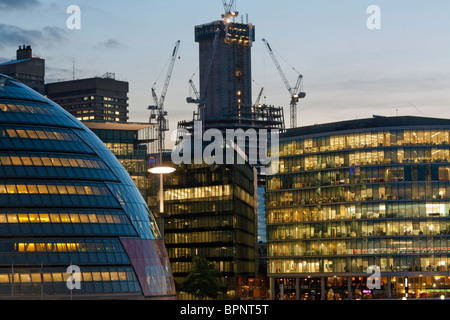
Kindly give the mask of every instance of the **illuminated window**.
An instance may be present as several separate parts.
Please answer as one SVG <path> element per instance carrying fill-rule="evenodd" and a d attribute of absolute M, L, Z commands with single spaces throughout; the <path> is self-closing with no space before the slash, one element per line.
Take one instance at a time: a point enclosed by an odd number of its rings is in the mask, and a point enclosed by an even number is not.
<path fill-rule="evenodd" d="M 113 281 L 118 281 L 119 279 L 119 277 L 118 272 L 115 272 L 111 271 L 110 274 L 110 280 Z"/>
<path fill-rule="evenodd" d="M 70 214 L 70 221 L 73 223 L 79 223 L 80 221 L 79 215 L 77 214 Z"/>
<path fill-rule="evenodd" d="M 18 193 L 17 192 L 17 187 L 14 185 L 6 185 L 6 187 L 7 193 L 12 194 Z"/>
<path fill-rule="evenodd" d="M 71 222 L 69 214 L 60 214 L 61 222 L 63 223 L 67 223 Z"/>
<path fill-rule="evenodd" d="M 8 283 L 10 282 L 10 278 L 8 274 L 0 274 L 0 283 Z M 1 104 L 0 107 L 1 109 Z"/>
<path fill-rule="evenodd" d="M 92 277 L 93 281 L 102 281 L 101 274 L 100 272 L 92 272 Z"/>
<path fill-rule="evenodd" d="M 20 194 L 27 194 L 28 192 L 28 191 L 25 185 L 17 185 L 17 192 Z"/>
<path fill-rule="evenodd" d="M 20 138 L 28 138 L 28 135 L 25 130 L 16 130 L 17 133 Z"/>
<path fill-rule="evenodd" d="M 37 214 L 29 214 L 28 217 L 29 215 L 29 220 L 31 223 L 40 222 L 39 215 Z"/>
<path fill-rule="evenodd" d="M 18 219 L 20 223 L 24 223 L 29 222 L 28 215 L 26 214 L 18 214 Z"/>
<path fill-rule="evenodd" d="M 22 165 L 22 163 L 20 157 L 11 157 L 11 161 L 13 165 Z"/>
<path fill-rule="evenodd" d="M 20 129 L 16 130 L 12 129 L 7 129 L 3 132 L 10 138 L 40 139 L 47 140 L 47 139 L 54 140 L 60 140 L 75 141 L 77 140 L 71 132 L 70 134 L 63 132 L 53 131 L 33 130 L 29 129 L 25 130 Z"/>
<path fill-rule="evenodd" d="M 60 223 L 61 221 L 60 215 L 58 214 L 50 214 L 50 218 L 52 223 Z"/>
<path fill-rule="evenodd" d="M 101 277 L 102 281 L 109 281 L 111 280 L 110 273 L 106 271 L 107 272 L 101 272 Z"/>
<path fill-rule="evenodd" d="M 91 272 L 84 272 L 83 271 L 82 276 L 83 281 L 93 281 L 92 274 Z"/>
<path fill-rule="evenodd" d="M 25 283 L 31 283 L 31 278 L 29 274 L 20 274 L 20 282 Z"/>
<path fill-rule="evenodd" d="M 57 272 L 53 272 L 55 273 L 52 273 L 52 276 L 53 282 L 60 282 L 64 281 L 63 278 L 62 274 Z"/>
<path fill-rule="evenodd" d="M 79 216 L 81 224 L 82 223 L 89 223 L 90 221 L 88 215 L 84 214 L 80 214 Z"/>
<path fill-rule="evenodd" d="M 69 185 L 67 187 L 66 185 L 67 191 L 69 194 L 75 194 L 77 193 L 76 190 L 75 186 Z"/>
<path fill-rule="evenodd" d="M 0 213 L 0 223 L 59 223 L 97 223 L 120 224 L 126 222 L 121 220 L 120 216 L 116 215 L 106 214 L 108 215 L 100 214 L 90 214 L 60 213 L 62 214 L 54 213 L 49 214 L 47 213 L 32 213 L 4 214 Z"/>
<path fill-rule="evenodd" d="M 48 223 L 50 222 L 50 218 L 49 214 L 39 214 L 39 221 L 41 222 Z"/>

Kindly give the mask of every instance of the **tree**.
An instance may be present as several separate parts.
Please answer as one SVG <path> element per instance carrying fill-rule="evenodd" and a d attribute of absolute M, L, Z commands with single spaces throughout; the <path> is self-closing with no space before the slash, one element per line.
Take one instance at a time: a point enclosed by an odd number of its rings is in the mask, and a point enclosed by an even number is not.
<path fill-rule="evenodd" d="M 214 264 L 210 262 L 206 259 L 202 257 L 194 257 L 192 263 L 193 261 L 193 271 L 189 273 L 185 279 L 182 284 L 182 290 L 186 292 L 194 295 L 203 300 L 207 297 L 214 299 L 218 296 L 220 288 L 219 284 L 221 273 L 215 268 Z"/>

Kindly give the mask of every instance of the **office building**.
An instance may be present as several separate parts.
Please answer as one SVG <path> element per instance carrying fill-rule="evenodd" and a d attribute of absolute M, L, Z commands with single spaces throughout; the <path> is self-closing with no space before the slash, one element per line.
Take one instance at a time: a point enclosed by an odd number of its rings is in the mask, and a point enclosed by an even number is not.
<path fill-rule="evenodd" d="M 267 179 L 266 203 L 267 207 L 268 271 L 271 282 L 272 297 L 278 299 L 350 299 L 373 298 L 437 298 L 450 296 L 450 220 L 449 183 L 450 162 L 450 120 L 419 117 L 377 117 L 341 122 L 290 129 L 280 137 L 280 164 L 279 173 Z M 380 271 L 379 283 L 373 281 L 371 269 Z"/>
<path fill-rule="evenodd" d="M 255 185 L 255 174 L 254 169 L 247 165 L 208 165 L 183 164 L 175 166 L 176 172 L 164 176 L 164 211 L 167 215 L 164 220 L 164 238 L 171 264 L 176 284 L 180 285 L 192 269 L 192 259 L 197 256 L 203 257 L 214 263 L 217 269 L 223 275 L 220 281 L 221 293 L 218 299 L 235 299 L 248 294 L 245 288 L 255 278 L 256 246 Z M 193 297 L 177 289 L 178 299 L 193 299 Z"/>
<path fill-rule="evenodd" d="M 0 298 L 11 299 L 93 299 L 175 299 L 175 288 L 166 249 L 153 216 L 130 176 L 121 164 L 93 132 L 55 103 L 13 79 L 2 75 L 0 79 L 0 249 Z M 75 280 L 77 286 L 69 287 L 70 279 Z"/>
<path fill-rule="evenodd" d="M 45 61 L 44 59 L 33 56 L 31 46 L 22 45 L 16 52 L 16 60 L 14 60 L 0 64 L 0 73 L 11 77 L 23 83 L 41 94 L 45 94 Z"/>
<path fill-rule="evenodd" d="M 116 80 L 114 74 L 107 72 L 104 76 L 49 83 L 45 87 L 46 96 L 58 104 L 79 120 L 84 121 L 108 122 L 125 123 L 128 119 L 128 96 L 129 86 L 128 82 Z"/>

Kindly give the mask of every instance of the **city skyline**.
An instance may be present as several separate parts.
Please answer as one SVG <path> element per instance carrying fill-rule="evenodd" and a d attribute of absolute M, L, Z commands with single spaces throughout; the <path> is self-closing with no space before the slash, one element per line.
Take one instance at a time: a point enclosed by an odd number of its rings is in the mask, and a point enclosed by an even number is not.
<path fill-rule="evenodd" d="M 230 299 L 265 298 L 276 300 L 447 299 L 450 295 L 450 118 L 446 113 L 450 96 L 450 45 L 448 39 L 450 3 L 438 0 L 431 5 L 424 1 L 299 1 L 213 0 L 173 1 L 0 0 L 0 74 L 0 147 L 6 155 L 0 158 L 3 179 L 0 183 L 0 237 L 0 298 L 68 297 L 62 273 L 88 273 L 78 297 L 190 299 L 198 294 L 184 280 L 195 268 L 194 256 L 206 258 L 221 274 L 219 297 Z M 291 130 L 269 136 L 268 130 L 281 127 L 280 106 L 284 107 L 284 125 Z M 291 85 L 303 79 L 301 90 L 286 88 L 277 58 Z M 173 149 L 176 127 L 184 128 L 179 150 Z M 160 95 L 167 87 L 167 69 L 172 77 L 162 113 Z M 300 91 L 297 114 L 293 117 L 290 106 Z M 168 164 L 173 167 L 170 175 L 155 174 Z M 264 91 L 258 107 L 251 107 L 263 87 Z M 159 129 L 148 123 L 154 117 L 157 110 Z M 191 80 L 202 93 L 195 98 Z M 163 115 L 170 121 L 168 130 Z"/>
<path fill-rule="evenodd" d="M 276 53 L 288 80 L 294 85 L 297 75 L 293 67 L 304 76 L 304 89 L 306 96 L 298 105 L 298 126 L 370 117 L 374 114 L 390 116 L 405 115 L 443 117 L 450 97 L 448 86 L 450 82 L 450 47 L 444 36 L 450 28 L 450 22 L 445 19 L 450 6 L 448 2 L 438 1 L 432 6 L 422 1 L 362 1 L 356 4 L 352 1 L 309 3 L 305 1 L 284 1 L 276 5 L 272 1 L 236 0 L 236 9 L 242 14 L 235 21 L 248 21 L 256 26 L 256 39 L 252 51 L 253 102 L 263 86 L 264 90 L 263 103 L 284 107 L 285 123 L 289 128 L 289 95 L 262 41 L 266 38 Z M 27 0 L 15 1 L 1 0 L 0 46 L 0 63 L 14 59 L 16 49 L 21 45 L 32 45 L 34 55 L 46 59 L 46 83 L 72 79 L 74 70 L 75 78 L 87 78 L 113 71 L 117 79 L 130 82 L 130 122 L 148 122 L 149 111 L 145 108 L 153 103 L 151 89 L 155 82 L 156 93 L 161 93 L 166 71 L 163 67 L 167 64 L 175 42 L 180 39 L 181 44 L 167 96 L 165 106 L 170 122 L 170 132 L 174 131 L 178 121 L 191 119 L 196 106 L 186 103 L 186 97 L 190 96 L 188 80 L 192 77 L 198 88 L 198 45 L 194 40 L 194 26 L 221 19 L 223 8 L 219 1 L 134 1 L 132 5 L 116 1 L 63 1 Z M 66 11 L 69 6 L 75 4 L 81 8 L 81 30 L 69 30 L 65 24 L 70 15 Z M 377 5 L 381 11 L 381 30 L 370 30 L 366 23 L 371 16 L 366 9 L 371 5 Z"/>

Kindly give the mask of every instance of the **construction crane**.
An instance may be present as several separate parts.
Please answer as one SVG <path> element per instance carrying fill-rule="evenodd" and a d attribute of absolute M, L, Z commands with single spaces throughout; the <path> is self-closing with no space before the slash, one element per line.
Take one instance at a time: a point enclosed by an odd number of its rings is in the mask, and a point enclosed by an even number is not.
<path fill-rule="evenodd" d="M 160 98 L 158 99 L 155 89 L 156 81 L 152 88 L 152 94 L 155 104 L 148 107 L 149 110 L 151 110 L 150 119 L 150 124 L 152 121 L 152 119 L 156 119 L 158 125 L 160 158 L 162 159 L 162 153 L 164 137 L 164 132 L 169 130 L 168 126 L 168 122 L 165 116 L 167 116 L 167 112 L 164 109 L 164 103 L 169 85 L 174 66 L 176 59 L 180 43 L 180 39 L 176 43 L 172 53 L 169 66 L 164 85 Z"/>
<path fill-rule="evenodd" d="M 196 88 L 194 83 L 191 78 L 188 82 L 189 83 L 191 88 L 193 91 L 195 97 L 187 97 L 186 99 L 187 103 L 194 103 L 199 105 L 199 107 L 203 107 L 204 104 L 203 103 L 201 100 L 200 94 Z"/>
<path fill-rule="evenodd" d="M 269 43 L 265 39 L 261 39 L 265 44 L 280 75 L 285 85 L 291 96 L 290 106 L 291 128 L 297 127 L 297 102 L 301 99 L 306 97 L 306 93 L 302 91 L 302 85 L 303 75 L 299 74 L 295 87 L 291 86 L 278 61 Z"/>
<path fill-rule="evenodd" d="M 222 0 L 224 8 L 225 14 L 222 15 L 222 18 L 229 22 L 230 20 L 230 18 L 234 18 L 238 16 L 239 14 L 240 13 L 236 11 L 232 11 L 232 10 L 235 0 L 230 1 L 230 3 L 227 2 L 229 1 L 223 0 Z"/>
<path fill-rule="evenodd" d="M 168 114 L 164 110 L 164 104 L 172 74 L 178 51 L 180 43 L 180 40 L 178 40 L 175 45 L 172 54 L 168 70 L 162 92 L 160 98 L 157 96 L 155 88 L 156 82 L 151 89 L 154 102 L 154 105 L 149 106 L 148 109 L 151 110 L 150 123 L 152 119 L 164 118 Z M 166 124 L 166 121 L 162 121 L 160 124 L 161 131 L 168 131 L 168 128 Z"/>
<path fill-rule="evenodd" d="M 262 96 L 263 90 L 264 92 L 264 87 L 262 87 L 259 94 L 258 95 L 256 101 L 253 106 L 256 107 L 260 107 L 260 100 Z"/>

